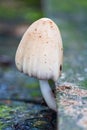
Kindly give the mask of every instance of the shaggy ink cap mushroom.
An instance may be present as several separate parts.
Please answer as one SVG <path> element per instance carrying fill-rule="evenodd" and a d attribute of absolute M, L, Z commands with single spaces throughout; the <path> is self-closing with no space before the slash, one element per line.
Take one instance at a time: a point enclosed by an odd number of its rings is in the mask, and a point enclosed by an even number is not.
<path fill-rule="evenodd" d="M 31 77 L 35 77 L 35 78 L 39 79 L 41 91 L 44 98 L 46 102 L 50 108 L 56 111 L 56 102 L 51 89 L 48 83 L 48 80 L 51 79 L 55 82 L 57 81 L 59 76 L 60 76 L 62 66 L 63 52 L 62 40 L 61 37 L 60 32 L 57 26 L 51 19 L 47 18 L 41 18 L 30 25 L 26 32 L 25 32 L 19 45 L 17 50 L 15 59 L 16 65 L 19 71 L 23 72 L 23 73 L 27 74 Z"/>

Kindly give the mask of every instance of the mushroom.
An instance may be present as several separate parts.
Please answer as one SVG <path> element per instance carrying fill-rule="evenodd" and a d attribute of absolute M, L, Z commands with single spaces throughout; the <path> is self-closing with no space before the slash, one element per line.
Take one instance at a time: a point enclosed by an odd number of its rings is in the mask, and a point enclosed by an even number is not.
<path fill-rule="evenodd" d="M 19 45 L 17 50 L 15 59 L 16 65 L 19 71 L 23 72 L 23 73 L 27 74 L 31 77 L 35 77 L 35 78 L 39 79 L 40 86 L 42 94 L 46 102 L 50 108 L 56 111 L 57 110 L 56 101 L 53 94 L 48 82 L 49 79 L 51 79 L 56 83 L 60 74 L 62 66 L 62 62 L 63 52 L 62 41 L 61 37 L 60 32 L 57 26 L 51 19 L 47 18 L 42 18 L 32 23 L 34 24 L 31 24 L 23 36 L 23 37 Z"/>

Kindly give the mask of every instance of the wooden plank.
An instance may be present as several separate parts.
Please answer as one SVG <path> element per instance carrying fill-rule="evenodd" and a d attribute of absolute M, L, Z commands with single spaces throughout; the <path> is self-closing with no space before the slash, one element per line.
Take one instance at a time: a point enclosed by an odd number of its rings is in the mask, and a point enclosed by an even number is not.
<path fill-rule="evenodd" d="M 87 130 L 87 90 L 81 89 L 77 86 L 75 84 L 67 83 L 63 83 L 65 84 L 61 84 L 58 88 L 57 86 L 57 95 L 58 111 L 58 130 Z"/>

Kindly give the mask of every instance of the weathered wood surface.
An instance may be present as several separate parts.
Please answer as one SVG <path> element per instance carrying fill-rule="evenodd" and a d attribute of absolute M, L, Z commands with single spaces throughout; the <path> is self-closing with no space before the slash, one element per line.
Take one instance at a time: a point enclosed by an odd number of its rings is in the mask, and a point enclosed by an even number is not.
<path fill-rule="evenodd" d="M 81 89 L 77 86 L 75 84 L 67 83 L 63 83 L 65 84 L 61 84 L 58 88 L 57 86 L 57 96 L 58 112 L 58 127 L 59 129 L 57 130 L 87 130 L 87 90 Z"/>

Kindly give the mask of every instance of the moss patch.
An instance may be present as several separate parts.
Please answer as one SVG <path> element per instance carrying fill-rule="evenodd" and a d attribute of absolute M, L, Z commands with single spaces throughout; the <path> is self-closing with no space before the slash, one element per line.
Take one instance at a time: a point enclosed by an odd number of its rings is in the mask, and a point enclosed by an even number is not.
<path fill-rule="evenodd" d="M 11 110 L 11 108 L 5 105 L 6 106 L 2 105 L 0 107 L 0 118 L 10 118 L 10 113 L 9 113 Z"/>

